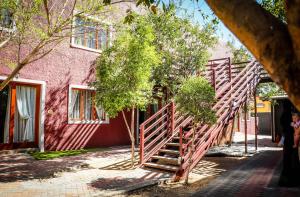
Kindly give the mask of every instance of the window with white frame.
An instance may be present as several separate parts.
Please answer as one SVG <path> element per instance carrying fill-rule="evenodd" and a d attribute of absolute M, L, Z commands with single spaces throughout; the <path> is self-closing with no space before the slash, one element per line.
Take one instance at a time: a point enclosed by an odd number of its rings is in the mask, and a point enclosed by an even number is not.
<path fill-rule="evenodd" d="M 8 33 L 12 33 L 16 31 L 16 27 L 15 23 L 13 19 L 13 13 L 8 9 L 4 8 L 0 10 L 0 32 L 1 30 L 3 35 L 3 32 Z"/>
<path fill-rule="evenodd" d="M 69 102 L 69 122 L 72 123 L 108 123 L 108 119 L 107 115 L 104 111 L 104 110 L 96 106 L 94 101 L 95 91 L 87 89 L 83 89 L 71 87 L 70 89 Z"/>
<path fill-rule="evenodd" d="M 74 25 L 72 41 L 72 45 L 75 46 L 100 51 L 105 49 L 109 46 L 110 38 L 110 29 L 109 25 L 104 24 L 88 18 L 82 17 L 75 17 L 73 25 Z"/>

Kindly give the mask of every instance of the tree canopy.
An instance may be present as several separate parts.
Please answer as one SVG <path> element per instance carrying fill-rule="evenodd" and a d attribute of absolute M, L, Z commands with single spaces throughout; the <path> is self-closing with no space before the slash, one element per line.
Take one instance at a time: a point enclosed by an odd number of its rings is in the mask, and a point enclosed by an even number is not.
<path fill-rule="evenodd" d="M 155 37 L 153 27 L 142 17 L 136 17 L 131 26 L 121 30 L 117 35 L 116 38 L 111 47 L 104 51 L 99 57 L 97 61 L 97 81 L 92 85 L 96 87 L 96 102 L 103 107 L 110 117 L 114 117 L 121 111 L 125 109 L 130 109 L 134 106 L 143 109 L 151 100 L 153 84 L 151 80 L 152 73 L 156 66 L 160 64 L 161 60 L 160 56 L 153 44 Z"/>
<path fill-rule="evenodd" d="M 162 63 L 157 66 L 154 71 L 153 76 L 156 85 L 163 87 L 167 87 L 171 95 L 175 95 L 180 85 L 186 78 L 199 71 L 204 69 L 204 65 L 208 63 L 209 55 L 208 49 L 216 43 L 216 39 L 214 25 L 210 23 L 202 27 L 198 24 L 193 24 L 186 18 L 177 17 L 175 8 L 171 6 L 168 10 L 166 7 L 164 12 L 159 12 L 155 15 L 151 14 L 147 16 L 149 23 L 153 24 L 155 31 L 155 36 L 154 45 L 156 45 L 158 51 L 161 55 L 162 59 Z"/>
<path fill-rule="evenodd" d="M 193 117 L 195 123 L 202 123 L 211 124 L 215 123 L 216 119 L 215 113 L 212 109 L 213 105 L 215 102 L 215 92 L 211 85 L 207 80 L 202 77 L 191 77 L 183 83 L 175 97 L 175 101 L 177 105 L 177 109 L 183 114 L 186 114 Z"/>

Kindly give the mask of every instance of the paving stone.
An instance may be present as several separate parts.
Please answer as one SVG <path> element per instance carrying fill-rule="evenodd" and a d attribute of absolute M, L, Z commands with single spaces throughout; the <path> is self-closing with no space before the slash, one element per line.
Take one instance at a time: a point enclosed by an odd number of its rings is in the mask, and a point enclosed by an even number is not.
<path fill-rule="evenodd" d="M 17 196 L 24 197 L 29 196 L 31 197 L 38 196 L 97 196 L 117 194 L 121 191 L 138 183 L 142 182 L 146 183 L 150 180 L 156 180 L 170 178 L 173 174 L 165 173 L 159 173 L 139 168 L 131 169 L 130 156 L 130 147 L 119 147 L 103 152 L 93 152 L 75 156 L 61 158 L 53 160 L 43 161 L 39 161 L 35 160 L 26 153 L 22 153 L 4 154 L 0 155 L 0 197 L 7 196 Z M 89 166 L 83 168 L 79 166 Z"/>

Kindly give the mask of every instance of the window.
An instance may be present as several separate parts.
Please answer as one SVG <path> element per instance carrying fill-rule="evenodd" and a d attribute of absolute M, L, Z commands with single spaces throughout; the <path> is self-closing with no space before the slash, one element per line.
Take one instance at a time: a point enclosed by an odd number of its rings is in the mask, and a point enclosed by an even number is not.
<path fill-rule="evenodd" d="M 13 15 L 12 12 L 7 9 L 2 9 L 0 13 L 0 29 L 3 30 L 8 31 L 10 32 L 15 30 L 15 24 L 13 19 Z"/>
<path fill-rule="evenodd" d="M 265 106 L 265 104 L 263 103 L 257 103 L 257 108 L 264 108 Z"/>
<path fill-rule="evenodd" d="M 72 123 L 108 123 L 108 119 L 106 113 L 100 108 L 96 107 L 93 99 L 94 99 L 95 92 L 92 90 L 73 88 L 70 89 L 69 110 L 69 122 Z"/>
<path fill-rule="evenodd" d="M 80 17 L 76 17 L 74 21 L 74 30 L 73 34 L 72 43 L 75 46 L 91 49 L 99 51 L 106 49 L 109 45 L 110 39 L 110 35 L 109 26 L 107 25 L 101 24 L 92 20 Z"/>

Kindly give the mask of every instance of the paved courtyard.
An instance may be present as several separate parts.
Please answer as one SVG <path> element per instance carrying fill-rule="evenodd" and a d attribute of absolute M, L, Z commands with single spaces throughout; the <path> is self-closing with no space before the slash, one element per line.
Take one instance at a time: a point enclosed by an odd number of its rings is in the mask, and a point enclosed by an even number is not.
<path fill-rule="evenodd" d="M 32 197 L 37 196 L 108 196 L 117 195 L 131 188 L 137 187 L 146 184 L 151 184 L 157 180 L 169 178 L 171 174 L 145 170 L 140 168 L 131 169 L 130 154 L 129 148 L 125 147 L 121 147 L 102 151 L 92 152 L 80 155 L 61 158 L 45 161 L 34 160 L 32 157 L 25 153 L 4 154 L 0 155 L 0 196 L 20 196 L 24 197 L 28 196 Z"/>
<path fill-rule="evenodd" d="M 75 156 L 66 157 L 49 160 L 36 160 L 26 153 L 22 153 L 0 154 L 0 197 L 5 196 L 21 196 L 23 197 L 46 196 L 116 196 L 124 194 L 124 192 L 136 188 L 155 183 L 159 180 L 169 179 L 172 174 L 138 168 L 131 168 L 130 155 L 130 149 L 127 147 L 116 147 L 112 148 L 102 149 Z M 270 185 L 274 178 L 275 166 L 280 166 L 282 148 L 271 142 L 271 138 L 267 136 L 259 136 L 259 147 L 256 153 L 254 146 L 254 136 L 248 135 L 249 143 L 248 150 L 248 154 L 244 154 L 244 135 L 241 133 L 236 133 L 234 137 L 234 142 L 231 147 L 225 146 L 215 147 L 211 149 L 206 156 L 219 156 L 240 157 L 242 158 L 249 157 L 249 162 L 241 167 L 226 172 L 222 169 L 219 169 L 214 162 L 204 160 L 200 161 L 196 168 L 190 174 L 190 182 L 192 183 L 222 174 L 219 178 L 211 181 L 207 187 L 195 194 L 197 196 L 216 196 L 225 194 L 231 194 L 237 196 L 241 196 L 246 188 L 253 187 L 253 195 L 267 194 L 271 196 L 275 193 L 279 196 L 285 196 L 280 194 L 287 194 L 293 195 L 300 190 L 282 189 L 278 190 L 275 185 Z"/>

